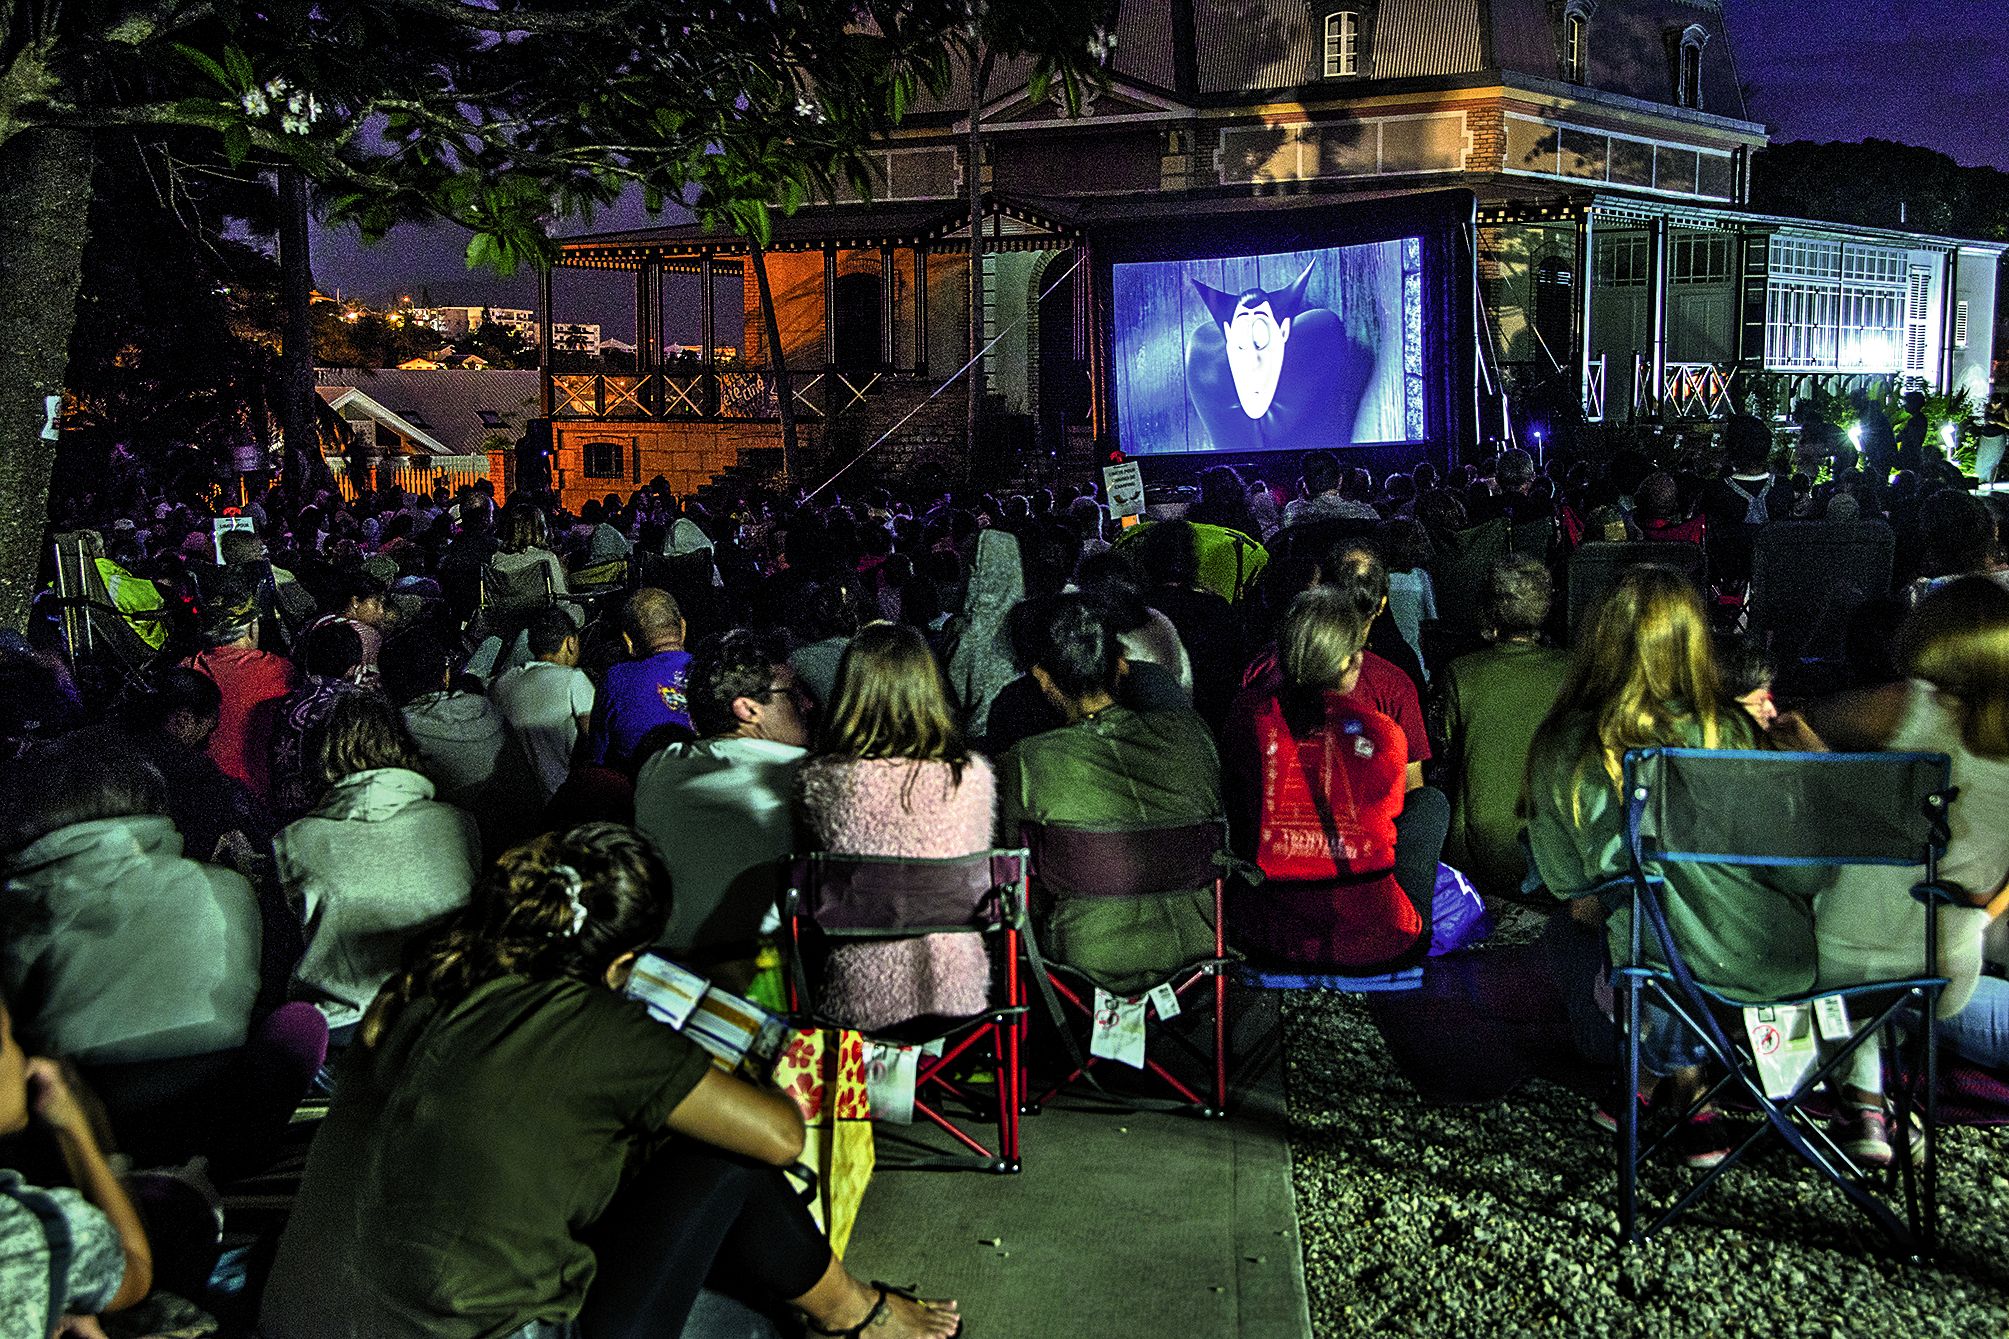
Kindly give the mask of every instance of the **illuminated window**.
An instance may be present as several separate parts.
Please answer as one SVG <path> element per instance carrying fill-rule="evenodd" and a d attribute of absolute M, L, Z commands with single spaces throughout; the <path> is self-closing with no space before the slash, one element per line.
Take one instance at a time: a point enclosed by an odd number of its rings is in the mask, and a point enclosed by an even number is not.
<path fill-rule="evenodd" d="M 1360 73 L 1359 52 L 1360 15 L 1353 11 L 1339 11 L 1325 15 L 1323 75 L 1328 78 L 1356 76 Z"/>

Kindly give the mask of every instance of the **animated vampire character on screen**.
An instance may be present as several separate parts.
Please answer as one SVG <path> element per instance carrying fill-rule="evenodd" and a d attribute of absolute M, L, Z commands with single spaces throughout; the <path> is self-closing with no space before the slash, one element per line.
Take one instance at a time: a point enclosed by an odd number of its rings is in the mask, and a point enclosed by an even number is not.
<path fill-rule="evenodd" d="M 1187 386 L 1191 404 L 1205 426 L 1211 449 L 1225 451 L 1327 448 L 1352 444 L 1362 396 L 1374 367 L 1374 351 L 1351 335 L 1332 309 L 1304 305 L 1314 265 L 1308 265 L 1292 284 L 1273 290 L 1254 288 L 1233 295 L 1192 280 L 1213 319 L 1190 334 L 1187 350 Z"/>

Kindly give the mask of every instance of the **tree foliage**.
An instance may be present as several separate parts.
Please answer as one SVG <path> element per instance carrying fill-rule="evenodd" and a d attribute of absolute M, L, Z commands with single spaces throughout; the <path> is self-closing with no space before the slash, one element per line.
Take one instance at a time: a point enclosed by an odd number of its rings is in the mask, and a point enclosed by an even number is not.
<path fill-rule="evenodd" d="M 1752 208 L 1782 215 L 1985 240 L 2009 240 L 2009 173 L 1986 167 L 1964 167 L 1938 151 L 1876 139 L 1854 143 L 1785 142 L 1758 153 L 1753 163 Z"/>

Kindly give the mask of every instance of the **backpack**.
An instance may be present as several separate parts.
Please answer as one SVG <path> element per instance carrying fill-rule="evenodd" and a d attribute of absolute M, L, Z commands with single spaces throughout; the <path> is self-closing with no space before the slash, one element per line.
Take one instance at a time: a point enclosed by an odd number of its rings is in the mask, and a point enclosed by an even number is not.
<path fill-rule="evenodd" d="M 1746 511 L 1742 522 L 1749 527 L 1761 526 L 1769 522 L 1768 496 L 1773 483 L 1769 480 L 1754 493 L 1748 490 L 1734 478 L 1725 478 L 1725 484 L 1746 501 Z"/>

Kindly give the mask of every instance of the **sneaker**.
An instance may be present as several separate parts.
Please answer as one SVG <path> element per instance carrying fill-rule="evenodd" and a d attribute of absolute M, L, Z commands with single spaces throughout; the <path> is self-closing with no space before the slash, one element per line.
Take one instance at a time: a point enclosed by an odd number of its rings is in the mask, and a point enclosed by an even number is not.
<path fill-rule="evenodd" d="M 1732 1151 L 1728 1122 L 1715 1110 L 1707 1109 L 1682 1121 L 1674 1132 L 1670 1144 L 1675 1155 L 1691 1170 L 1707 1170 L 1723 1162 Z"/>
<path fill-rule="evenodd" d="M 1880 1168 L 1889 1166 L 1894 1156 L 1891 1117 L 1882 1107 L 1854 1107 L 1835 1119 L 1837 1142 L 1845 1154 L 1859 1164 Z M 1908 1153 L 1919 1143 L 1920 1133 L 1914 1125 L 1906 1141 Z"/>
<path fill-rule="evenodd" d="M 1619 1129 L 1623 1098 L 1623 1085 L 1615 1087 L 1598 1103 L 1591 1116 L 1592 1123 L 1599 1129 L 1610 1134 L 1616 1134 Z M 1651 1103 L 1646 1095 L 1636 1093 L 1634 1101 L 1638 1104 L 1642 1125 L 1651 1109 Z"/>

